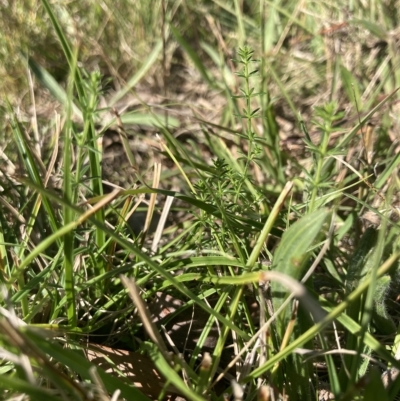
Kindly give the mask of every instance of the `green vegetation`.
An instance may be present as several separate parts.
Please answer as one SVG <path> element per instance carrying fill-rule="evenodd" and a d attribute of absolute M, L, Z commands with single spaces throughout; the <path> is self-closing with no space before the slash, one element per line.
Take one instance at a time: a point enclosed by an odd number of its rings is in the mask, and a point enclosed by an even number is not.
<path fill-rule="evenodd" d="M 0 60 L 1 121 L 0 154 L 0 399 L 129 400 L 167 399 L 178 394 L 186 400 L 395 400 L 400 392 L 399 240 L 399 94 L 399 4 L 395 1 L 366 2 L 254 1 L 84 1 L 76 2 L 19 0 L 1 5 Z"/>

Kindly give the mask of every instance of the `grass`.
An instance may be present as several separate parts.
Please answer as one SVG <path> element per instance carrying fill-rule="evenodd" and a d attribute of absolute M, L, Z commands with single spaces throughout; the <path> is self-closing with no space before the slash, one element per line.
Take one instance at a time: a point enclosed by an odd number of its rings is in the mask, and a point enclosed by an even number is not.
<path fill-rule="evenodd" d="M 261 400 L 276 399 L 395 400 L 400 390 L 399 319 L 397 299 L 399 294 L 398 155 L 398 6 L 383 2 L 340 4 L 336 2 L 193 2 L 155 2 L 150 13 L 146 2 L 70 3 L 20 0 L 4 8 L 0 76 L 2 94 L 0 196 L 0 357 L 0 394 L 2 399 L 129 400 L 169 399 L 177 393 L 187 400 Z"/>

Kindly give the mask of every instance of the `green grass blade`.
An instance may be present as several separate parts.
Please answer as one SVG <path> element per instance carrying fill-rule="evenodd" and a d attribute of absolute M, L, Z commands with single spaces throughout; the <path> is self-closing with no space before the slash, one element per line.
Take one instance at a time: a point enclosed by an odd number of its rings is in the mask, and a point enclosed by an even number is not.
<path fill-rule="evenodd" d="M 204 401 L 207 400 L 189 388 L 179 375 L 168 363 L 164 358 L 162 354 L 158 348 L 153 344 L 149 343 L 145 343 L 144 346 L 155 365 L 163 376 L 175 387 L 185 396 L 190 400 L 197 401 Z"/>
<path fill-rule="evenodd" d="M 246 43 L 246 32 L 244 26 L 243 16 L 241 8 L 238 0 L 234 0 L 234 6 L 238 27 L 237 32 L 238 30 L 238 46 L 241 47 Z"/>
<path fill-rule="evenodd" d="M 152 51 L 149 56 L 142 65 L 140 69 L 135 73 L 135 75 L 130 78 L 127 83 L 122 90 L 118 91 L 110 100 L 109 105 L 111 107 L 113 106 L 121 99 L 144 77 L 146 73 L 156 61 L 162 49 L 162 42 L 160 39 L 155 45 Z"/>
<path fill-rule="evenodd" d="M 362 126 L 379 110 L 399 91 L 400 87 L 391 93 L 380 102 L 364 116 L 355 127 L 342 139 L 338 145 L 338 148 L 345 148 L 354 137 Z M 377 184 L 383 185 L 385 181 L 384 182 L 381 176 Z M 377 186 L 378 189 L 381 188 Z"/>
<path fill-rule="evenodd" d="M 45 399 L 51 401 L 61 401 L 65 399 L 64 397 L 58 397 L 53 395 L 51 391 L 40 387 L 36 384 L 31 384 L 24 380 L 4 374 L 1 374 L 0 387 L 1 388 L 9 392 L 13 392 L 22 393 L 28 395 L 30 400 L 42 401 Z"/>
<path fill-rule="evenodd" d="M 121 115 L 121 120 L 123 124 L 135 124 L 147 126 L 152 127 L 157 127 L 162 126 L 162 123 L 165 119 L 165 115 L 158 114 L 156 113 L 146 114 L 135 112 L 127 112 Z M 173 128 L 178 128 L 180 125 L 180 121 L 176 118 L 169 116 L 168 119 L 168 127 Z M 115 124 L 116 120 L 114 118 L 110 124 Z"/>
<path fill-rule="evenodd" d="M 74 263 L 74 244 L 75 240 L 72 229 L 63 236 L 64 248 L 64 270 L 65 278 L 64 287 L 67 300 L 67 308 L 68 324 L 73 327 L 77 326 L 76 304 L 75 295 L 75 278 L 73 269 Z M 67 116 L 66 125 L 64 131 L 64 152 L 63 159 L 64 165 L 63 194 L 66 200 L 70 202 L 74 202 L 75 184 L 73 174 L 71 170 L 72 164 L 72 123 L 70 113 L 72 107 L 67 107 Z M 63 205 L 63 214 L 64 220 L 63 224 L 66 226 L 70 225 L 74 220 L 74 210 L 66 205 Z M 72 85 L 70 85 L 70 93 L 71 91 Z"/>
<path fill-rule="evenodd" d="M 74 82 L 76 85 L 78 96 L 81 102 L 84 103 L 84 92 L 82 82 L 82 78 L 80 72 L 80 70 L 75 67 L 76 61 L 76 57 L 74 57 L 73 53 L 66 37 L 48 1 L 46 0 L 41 0 L 44 7 L 50 19 L 57 36 L 61 44 L 61 46 L 65 55 L 71 71 L 75 72 Z"/>
<path fill-rule="evenodd" d="M 40 173 L 37 166 L 38 158 L 33 155 L 32 149 L 25 136 L 24 131 L 17 119 L 9 102 L 7 102 L 7 107 L 9 112 L 12 117 L 11 119 L 12 129 L 21 159 L 22 159 L 30 179 L 37 185 L 42 188 L 44 187 Z M 47 214 L 49 223 L 53 231 L 58 230 L 58 225 L 53 206 L 52 206 L 47 198 L 43 197 L 42 201 Z M 45 171 L 41 172 L 45 174 Z"/>
<path fill-rule="evenodd" d="M 103 196 L 102 170 L 101 162 L 102 158 L 102 149 L 99 144 L 98 137 L 95 126 L 95 114 L 99 100 L 98 98 L 101 88 L 101 75 L 96 72 L 91 74 L 89 81 L 89 85 L 87 97 L 88 103 L 85 112 L 85 117 L 83 135 L 83 142 L 87 147 L 91 178 L 90 183 L 93 196 Z M 97 250 L 102 250 L 105 245 L 106 239 L 104 231 L 100 229 L 95 229 L 95 242 Z M 98 276 L 105 273 L 105 262 L 101 254 L 96 261 L 95 271 Z M 95 214 L 96 219 L 104 225 L 105 219 L 104 209 L 100 208 Z M 104 286 L 99 284 L 96 289 L 96 295 L 99 299 L 104 291 Z"/>
<path fill-rule="evenodd" d="M 363 111 L 363 106 L 361 101 L 361 97 L 359 83 L 354 77 L 352 73 L 345 67 L 342 64 L 340 67 L 340 73 L 345 92 L 349 101 L 353 104 L 354 109 L 358 111 Z"/>
<path fill-rule="evenodd" d="M 41 66 L 37 63 L 31 58 L 28 61 L 29 67 L 41 84 L 47 89 L 48 89 L 55 99 L 65 106 L 70 102 L 66 92 L 58 83 L 53 77 L 53 76 L 46 71 L 46 69 Z M 82 113 L 76 104 L 72 103 L 72 109 L 75 116 L 82 120 Z"/>
<path fill-rule="evenodd" d="M 181 35 L 176 28 L 170 25 L 171 32 L 177 41 L 182 47 L 186 52 L 203 78 L 211 87 L 215 87 L 216 83 L 211 80 L 208 73 L 206 68 L 203 63 L 199 57 L 189 44 Z"/>
<path fill-rule="evenodd" d="M 400 164 L 400 153 L 397 153 L 390 163 L 385 169 L 379 176 L 379 177 L 374 184 L 375 188 L 380 189 L 382 188 L 394 171 L 397 171 L 398 167 Z"/>

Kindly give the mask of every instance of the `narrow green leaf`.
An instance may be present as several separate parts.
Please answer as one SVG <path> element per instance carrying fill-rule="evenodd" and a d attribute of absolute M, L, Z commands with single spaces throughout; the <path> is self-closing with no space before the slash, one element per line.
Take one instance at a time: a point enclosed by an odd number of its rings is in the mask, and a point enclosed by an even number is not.
<path fill-rule="evenodd" d="M 380 40 L 387 40 L 387 32 L 383 29 L 382 25 L 379 25 L 373 22 L 363 19 L 353 19 L 349 21 L 349 23 L 358 26 L 356 25 L 361 25 Z"/>
<path fill-rule="evenodd" d="M 44 186 L 40 172 L 37 164 L 37 157 L 35 157 L 23 127 L 20 124 L 14 112 L 10 103 L 6 100 L 7 107 L 10 114 L 12 116 L 11 121 L 12 129 L 18 149 L 19 153 L 29 177 L 35 184 L 44 189 Z M 49 223 L 53 231 L 57 231 L 58 225 L 55 214 L 54 209 L 46 197 L 47 196 L 43 196 L 43 204 L 47 214 Z"/>
<path fill-rule="evenodd" d="M 152 51 L 141 67 L 128 81 L 126 85 L 111 98 L 109 105 L 111 107 L 114 105 L 122 98 L 144 77 L 146 73 L 149 69 L 156 61 L 162 49 L 162 42 L 161 40 L 157 42 Z"/>
<path fill-rule="evenodd" d="M 237 30 L 239 46 L 240 48 L 246 41 L 246 31 L 244 27 L 243 15 L 242 11 L 242 7 L 238 0 L 234 0 L 234 5 L 235 13 L 237 21 Z"/>
<path fill-rule="evenodd" d="M 338 148 L 342 148 L 346 147 L 353 138 L 364 124 L 378 111 L 391 99 L 393 98 L 395 94 L 399 91 L 400 87 L 396 89 L 380 102 L 363 117 L 359 123 L 346 135 L 344 137 L 339 143 Z M 388 177 L 389 173 L 387 169 L 380 177 L 375 186 L 379 190 L 384 183 Z"/>
<path fill-rule="evenodd" d="M 155 127 L 162 126 L 165 119 L 165 115 L 157 114 L 156 113 L 146 114 L 134 112 L 128 112 L 121 115 L 121 120 L 123 124 L 137 124 L 146 126 Z M 176 128 L 180 126 L 179 120 L 174 117 L 168 116 L 168 127 Z M 115 124 L 115 119 L 113 121 Z"/>
<path fill-rule="evenodd" d="M 344 88 L 347 95 L 348 100 L 353 104 L 354 108 L 358 110 L 362 110 L 361 97 L 360 89 L 358 80 L 352 74 L 345 66 L 341 65 L 340 68 L 340 72 Z"/>
<path fill-rule="evenodd" d="M 77 60 L 71 49 L 71 48 L 59 22 L 50 5 L 47 0 L 42 0 L 42 3 L 50 19 L 57 36 L 60 42 L 67 61 L 69 65 L 71 71 L 74 71 L 74 81 L 80 101 L 83 102 L 84 98 L 84 93 L 81 74 L 76 64 Z"/>
<path fill-rule="evenodd" d="M 46 69 L 41 66 L 32 59 L 30 58 L 28 62 L 29 67 L 39 81 L 54 97 L 58 101 L 63 105 L 67 105 L 68 101 L 68 97 L 65 91 L 58 83 L 53 77 L 52 75 L 48 73 Z M 80 119 L 82 119 L 82 113 L 78 107 L 73 103 L 71 101 L 71 106 L 74 114 Z"/>
<path fill-rule="evenodd" d="M 75 289 L 75 273 L 73 268 L 74 262 L 75 239 L 72 230 L 63 237 L 64 249 L 64 259 L 63 263 L 65 278 L 64 283 L 64 287 L 67 300 L 67 309 L 68 323 L 75 328 L 77 324 Z M 75 203 L 74 176 L 71 166 L 73 162 L 72 157 L 72 132 L 71 107 L 71 103 L 67 102 L 67 115 L 65 127 L 63 131 L 64 143 L 64 149 L 63 166 L 64 170 L 63 185 L 63 196 L 71 203 Z M 74 221 L 75 216 L 73 210 L 66 205 L 63 205 L 63 224 L 67 226 Z M 72 85 L 69 85 L 70 96 L 67 97 L 72 100 Z"/>
<path fill-rule="evenodd" d="M 196 53 L 189 44 L 180 34 L 176 28 L 175 29 L 171 24 L 170 28 L 172 33 L 177 41 L 183 48 L 191 59 L 203 78 L 209 85 L 213 87 L 217 85 L 213 82 L 210 78 L 204 65 Z"/>
<path fill-rule="evenodd" d="M 25 380 L 18 379 L 17 377 L 12 377 L 9 375 L 2 374 L 0 382 L 0 388 L 7 390 L 8 395 L 7 399 L 11 399 L 11 395 L 13 391 L 20 393 L 24 393 L 29 396 L 29 399 L 35 401 L 43 401 L 44 398 L 48 401 L 60 401 L 66 398 L 54 396 L 50 390 L 42 388 L 37 385 L 30 384 Z"/>
<path fill-rule="evenodd" d="M 161 374 L 176 388 L 185 396 L 190 400 L 197 401 L 205 401 L 205 398 L 197 394 L 184 383 L 182 379 L 178 374 L 168 363 L 164 358 L 159 350 L 154 344 L 150 343 L 145 343 L 143 347 L 147 350 L 150 357 Z"/>

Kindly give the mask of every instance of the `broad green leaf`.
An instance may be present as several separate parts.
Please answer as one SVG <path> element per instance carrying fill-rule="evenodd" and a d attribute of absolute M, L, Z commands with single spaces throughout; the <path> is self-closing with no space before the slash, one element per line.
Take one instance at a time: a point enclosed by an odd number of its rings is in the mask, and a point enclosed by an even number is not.
<path fill-rule="evenodd" d="M 374 301 L 374 313 L 373 318 L 375 322 L 376 327 L 378 327 L 380 332 L 389 335 L 391 335 L 396 332 L 396 327 L 390 315 L 387 310 L 386 302 L 391 285 L 393 284 L 390 275 L 386 275 L 377 280 Z"/>
<path fill-rule="evenodd" d="M 276 251 L 273 259 L 272 270 L 285 274 L 296 280 L 300 280 L 303 273 L 303 269 L 309 253 L 309 249 L 313 244 L 321 232 L 324 224 L 331 213 L 326 209 L 322 209 L 305 216 L 296 222 L 283 234 L 282 239 Z M 288 295 L 288 290 L 280 284 L 276 282 L 272 282 L 271 286 L 272 292 L 274 310 L 276 311 L 282 304 Z"/>
<path fill-rule="evenodd" d="M 345 330 L 349 331 L 354 334 L 359 333 L 361 329 L 360 325 L 343 313 L 348 307 L 348 306 L 366 292 L 371 284 L 371 277 L 369 277 L 359 285 L 345 300 L 333 308 L 325 298 L 319 296 L 319 301 L 321 305 L 329 314 L 321 321 L 312 326 L 308 331 L 302 334 L 293 341 L 288 344 L 284 349 L 272 357 L 264 364 L 251 372 L 242 382 L 247 382 L 258 377 L 273 368 L 277 362 L 281 361 L 319 333 L 336 319 L 344 326 Z M 380 356 L 387 361 L 393 364 L 393 367 L 400 368 L 400 363 L 386 350 L 384 345 L 369 333 L 366 333 L 363 339 L 364 344 L 369 347 Z M 377 277 L 381 277 L 389 271 L 400 256 L 398 253 L 393 255 L 382 264 L 378 270 Z"/>
<path fill-rule="evenodd" d="M 384 401 L 388 401 L 389 399 L 387 392 L 383 384 L 380 373 L 376 367 L 373 367 L 370 372 L 369 371 L 367 375 L 369 380 L 366 380 L 366 385 L 364 389 L 364 396 L 363 401 L 373 401 L 377 400 Z"/>

